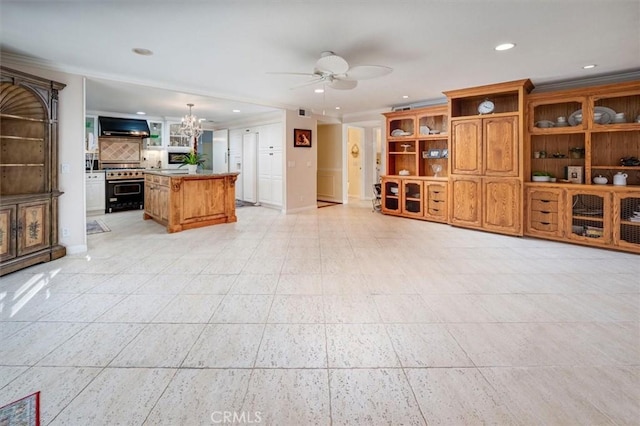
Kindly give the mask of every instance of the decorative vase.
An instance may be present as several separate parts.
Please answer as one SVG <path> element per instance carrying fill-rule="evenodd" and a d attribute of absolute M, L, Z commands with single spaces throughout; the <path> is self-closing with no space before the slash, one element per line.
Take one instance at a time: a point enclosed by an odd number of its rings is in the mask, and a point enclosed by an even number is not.
<path fill-rule="evenodd" d="M 190 174 L 196 174 L 198 166 L 194 164 L 195 165 L 188 164 L 187 166 L 189 175 Z"/>

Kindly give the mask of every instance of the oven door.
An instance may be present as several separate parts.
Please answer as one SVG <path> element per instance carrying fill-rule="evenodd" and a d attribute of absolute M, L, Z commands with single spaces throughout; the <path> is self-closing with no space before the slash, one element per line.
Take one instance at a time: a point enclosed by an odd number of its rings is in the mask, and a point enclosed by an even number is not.
<path fill-rule="evenodd" d="M 137 179 L 135 180 L 119 180 L 107 181 L 106 190 L 106 212 L 109 213 L 116 211 L 144 209 L 144 179 Z"/>

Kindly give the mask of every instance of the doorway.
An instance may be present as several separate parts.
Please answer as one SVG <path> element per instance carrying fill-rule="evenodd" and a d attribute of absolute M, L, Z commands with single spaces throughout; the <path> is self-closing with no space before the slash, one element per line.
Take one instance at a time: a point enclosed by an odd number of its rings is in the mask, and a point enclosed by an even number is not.
<path fill-rule="evenodd" d="M 347 160 L 347 197 L 360 199 L 363 198 L 362 184 L 363 180 L 363 163 L 362 159 L 364 155 L 364 129 L 359 127 L 347 127 L 347 140 L 345 157 Z"/>

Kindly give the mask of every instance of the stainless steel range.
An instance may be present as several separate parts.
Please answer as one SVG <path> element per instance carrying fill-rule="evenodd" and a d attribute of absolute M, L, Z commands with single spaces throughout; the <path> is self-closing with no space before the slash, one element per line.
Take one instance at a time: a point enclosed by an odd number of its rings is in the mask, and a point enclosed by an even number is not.
<path fill-rule="evenodd" d="M 116 167 L 112 168 L 105 168 L 105 180 L 106 178 L 105 193 L 106 201 L 105 213 L 130 210 L 142 210 L 144 207 L 144 169 L 140 167 L 135 167 L 119 168 Z"/>

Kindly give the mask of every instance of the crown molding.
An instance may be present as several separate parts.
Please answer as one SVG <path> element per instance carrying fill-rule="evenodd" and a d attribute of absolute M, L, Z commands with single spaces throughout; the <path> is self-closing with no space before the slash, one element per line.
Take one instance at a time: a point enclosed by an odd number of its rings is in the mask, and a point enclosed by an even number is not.
<path fill-rule="evenodd" d="M 564 90 L 592 86 L 602 85 L 636 80 L 640 80 L 640 69 L 634 69 L 621 72 L 604 74 L 578 79 L 561 80 L 539 83 L 534 83 L 535 88 L 531 93 L 537 93 Z"/>

